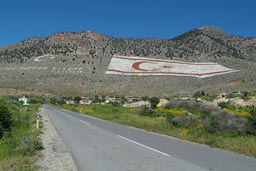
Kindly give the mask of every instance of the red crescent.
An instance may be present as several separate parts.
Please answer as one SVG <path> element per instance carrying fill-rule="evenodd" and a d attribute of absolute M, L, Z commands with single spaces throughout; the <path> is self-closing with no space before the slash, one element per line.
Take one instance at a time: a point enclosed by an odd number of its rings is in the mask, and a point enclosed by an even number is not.
<path fill-rule="evenodd" d="M 132 68 L 136 69 L 134 70 L 147 71 L 155 71 L 158 69 L 151 70 L 147 70 L 140 68 L 140 65 L 144 63 L 153 63 L 154 65 L 154 62 L 141 61 L 139 62 L 135 62 L 132 66 Z"/>

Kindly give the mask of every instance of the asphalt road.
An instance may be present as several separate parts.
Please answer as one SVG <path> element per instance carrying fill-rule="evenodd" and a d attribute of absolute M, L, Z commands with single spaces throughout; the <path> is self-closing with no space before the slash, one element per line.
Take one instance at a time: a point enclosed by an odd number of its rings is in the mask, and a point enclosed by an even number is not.
<path fill-rule="evenodd" d="M 202 145 L 166 136 L 112 123 L 91 117 L 68 111 L 44 105 L 44 107 L 50 118 L 54 124 L 58 132 L 70 150 L 77 166 L 78 170 L 83 171 L 135 171 L 139 170 L 144 171 L 223 171 L 256 171 L 256 159 L 249 157 Z"/>

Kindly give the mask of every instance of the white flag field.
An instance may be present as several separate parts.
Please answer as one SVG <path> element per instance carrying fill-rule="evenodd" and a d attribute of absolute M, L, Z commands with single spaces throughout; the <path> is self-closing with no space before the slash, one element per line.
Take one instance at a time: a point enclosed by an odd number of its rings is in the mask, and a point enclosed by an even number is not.
<path fill-rule="evenodd" d="M 172 60 L 166 60 L 149 58 L 135 57 L 122 56 L 114 55 L 112 58 L 108 68 L 105 74 L 109 74 L 130 75 L 137 75 L 141 76 L 146 75 L 159 75 L 182 76 L 190 76 L 194 77 L 203 78 L 219 75 L 231 73 L 239 71 L 237 70 L 228 68 L 223 66 L 216 63 L 209 62 L 205 63 L 200 63 L 188 62 Z"/>

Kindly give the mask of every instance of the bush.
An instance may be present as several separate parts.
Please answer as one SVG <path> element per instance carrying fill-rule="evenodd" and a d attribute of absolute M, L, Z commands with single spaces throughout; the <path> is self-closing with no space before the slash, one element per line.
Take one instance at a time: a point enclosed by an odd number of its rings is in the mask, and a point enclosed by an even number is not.
<path fill-rule="evenodd" d="M 248 118 L 248 121 L 246 125 L 246 132 L 249 134 L 256 135 L 256 107 L 255 107 L 251 110 L 250 114 L 252 115 Z"/>
<path fill-rule="evenodd" d="M 157 104 L 160 102 L 159 98 L 155 97 L 153 97 L 149 99 L 150 103 L 152 108 L 156 108 Z"/>
<path fill-rule="evenodd" d="M 137 112 L 139 115 L 148 116 L 155 116 L 155 110 L 152 109 L 146 106 L 144 106 L 140 108 L 137 110 Z"/>
<path fill-rule="evenodd" d="M 11 126 L 12 122 L 11 117 L 11 113 L 8 109 L 6 105 L 4 103 L 0 102 L 0 138 L 2 137 L 3 133 L 5 130 L 9 130 Z"/>
<path fill-rule="evenodd" d="M 232 98 L 243 97 L 243 94 L 237 92 L 233 92 L 229 94 L 228 93 L 227 98 Z"/>
<path fill-rule="evenodd" d="M 75 98 L 74 96 L 74 101 L 76 104 L 80 104 L 79 103 L 81 99 L 81 97 L 80 96 L 76 96 Z"/>
<path fill-rule="evenodd" d="M 3 135 L 3 128 L 1 124 L 0 125 L 0 139 Z"/>
<path fill-rule="evenodd" d="M 207 113 L 203 113 L 200 117 L 201 117 L 201 122 L 203 125 L 205 130 L 211 133 L 220 131 L 219 126 L 220 125 L 219 121 L 216 117 L 212 115 Z"/>
<path fill-rule="evenodd" d="M 34 154 L 37 150 L 39 150 L 43 149 L 43 146 L 41 141 L 37 138 L 29 136 L 26 136 L 21 138 L 20 143 L 18 147 L 18 151 L 24 155 L 26 156 L 30 156 Z"/>
<path fill-rule="evenodd" d="M 193 115 L 182 115 L 184 116 L 180 116 L 173 118 L 172 122 L 173 124 L 174 125 L 178 127 L 187 127 L 191 126 L 196 122 L 197 118 L 197 116 Z"/>
<path fill-rule="evenodd" d="M 201 91 L 196 91 L 193 96 L 193 98 L 198 98 L 202 96 L 202 95 Z"/>
<path fill-rule="evenodd" d="M 233 114 L 228 113 L 222 109 L 219 108 L 212 105 L 209 105 L 190 100 L 185 101 L 179 100 L 171 100 L 167 105 L 166 103 L 165 108 L 179 107 L 184 108 L 188 108 L 191 113 L 196 114 L 196 113 L 197 112 L 190 109 L 195 109 L 200 111 L 200 118 L 197 119 L 197 120 L 201 126 L 202 125 L 204 130 L 211 133 L 219 133 L 227 135 L 235 135 L 244 134 L 247 132 L 252 132 L 256 127 L 252 128 L 254 123 L 252 118 L 251 118 L 250 122 L 251 123 L 246 125 L 247 120 L 246 118 L 237 116 Z M 182 116 L 184 117 L 174 118 L 171 119 L 173 120 L 167 121 L 173 125 L 180 126 L 178 127 L 184 126 L 188 126 L 191 124 L 188 122 L 192 121 L 193 118 L 189 118 L 188 116 Z M 222 102 L 218 104 L 221 108 L 236 109 L 236 107 L 229 102 Z"/>
<path fill-rule="evenodd" d="M 229 102 L 219 102 L 218 105 L 221 109 L 229 109 L 231 107 L 231 103 Z"/>
<path fill-rule="evenodd" d="M 219 133 L 224 134 L 235 135 L 244 134 L 245 132 L 245 127 L 246 119 L 241 117 L 239 117 L 229 114 L 225 112 L 221 112 L 219 113 L 218 112 L 214 113 L 208 114 L 210 113 L 204 113 L 204 114 L 200 116 L 202 125 L 203 125 L 205 130 L 211 133 Z"/>
<path fill-rule="evenodd" d="M 175 124 L 173 122 L 174 116 L 172 113 L 168 113 L 166 116 L 166 120 L 169 125 L 172 126 Z"/>

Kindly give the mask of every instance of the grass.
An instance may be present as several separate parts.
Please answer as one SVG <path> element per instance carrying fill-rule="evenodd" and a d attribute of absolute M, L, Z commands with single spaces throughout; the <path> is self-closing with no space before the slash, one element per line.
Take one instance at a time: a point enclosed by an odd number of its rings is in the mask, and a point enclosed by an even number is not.
<path fill-rule="evenodd" d="M 32 105 L 24 107 L 18 104 L 8 104 L 8 107 L 12 114 L 13 126 L 12 124 L 11 132 L 5 133 L 4 137 L 0 141 L 0 171 L 14 170 L 21 171 L 32 171 L 37 170 L 37 166 L 34 165 L 35 162 L 41 154 L 37 152 L 42 148 L 42 144 L 38 137 L 41 131 L 35 129 L 34 119 L 36 118 L 35 112 L 36 114 L 40 105 Z"/>
<path fill-rule="evenodd" d="M 240 109 L 241 110 L 237 109 L 233 110 L 229 109 L 225 109 L 226 112 L 237 115 L 245 117 L 249 117 L 250 116 L 250 112 L 248 111 L 247 111 Z"/>
<path fill-rule="evenodd" d="M 215 133 L 211 133 L 201 130 L 200 126 L 191 128 L 181 128 L 169 125 L 166 121 L 165 117 L 158 117 L 142 116 L 137 114 L 138 108 L 127 108 L 119 106 L 103 105 L 61 105 L 60 107 L 76 112 L 79 112 L 87 115 L 92 116 L 99 118 L 116 123 L 143 129 L 149 131 L 176 137 L 187 140 L 203 144 L 206 144 L 210 146 L 219 148 L 254 157 L 256 157 L 256 136 L 248 135 L 239 135 L 235 136 L 225 135 L 220 135 Z M 177 112 L 177 115 L 183 114 L 187 112 L 197 112 L 194 114 L 201 114 L 197 111 L 188 111 L 188 109 L 182 108 L 180 109 L 176 108 L 172 108 L 170 112 Z M 166 109 L 158 109 L 158 112 L 162 112 Z"/>

